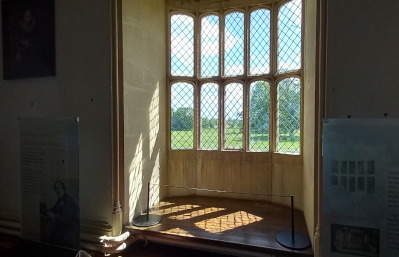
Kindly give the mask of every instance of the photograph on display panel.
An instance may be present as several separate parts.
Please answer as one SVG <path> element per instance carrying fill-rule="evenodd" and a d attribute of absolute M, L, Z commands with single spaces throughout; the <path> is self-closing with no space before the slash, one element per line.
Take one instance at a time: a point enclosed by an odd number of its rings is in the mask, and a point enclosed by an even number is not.
<path fill-rule="evenodd" d="M 348 226 L 336 224 L 331 224 L 331 251 L 335 252 L 351 254 L 363 256 L 378 257 L 379 255 L 379 243 L 380 231 L 377 229 L 358 227 Z"/>
<path fill-rule="evenodd" d="M 73 249 L 79 249 L 79 213 L 78 200 L 68 194 L 68 189 L 63 181 L 56 181 L 53 186 L 49 191 L 53 190 L 57 198 L 56 202 L 52 203 L 49 205 L 45 202 L 39 202 L 40 214 L 40 242 L 47 243 Z"/>

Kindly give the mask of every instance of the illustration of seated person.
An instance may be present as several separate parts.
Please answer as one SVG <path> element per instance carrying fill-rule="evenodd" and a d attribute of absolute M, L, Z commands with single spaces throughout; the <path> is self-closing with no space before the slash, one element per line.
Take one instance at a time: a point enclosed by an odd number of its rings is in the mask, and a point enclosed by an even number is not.
<path fill-rule="evenodd" d="M 54 189 L 58 197 L 57 201 L 51 209 L 46 209 L 41 212 L 50 219 L 51 223 L 51 237 L 49 243 L 56 245 L 74 249 L 79 249 L 80 244 L 79 227 L 78 212 L 78 208 L 75 203 L 73 199 L 66 193 L 66 188 L 64 183 L 60 181 L 56 181 L 54 185 Z"/>

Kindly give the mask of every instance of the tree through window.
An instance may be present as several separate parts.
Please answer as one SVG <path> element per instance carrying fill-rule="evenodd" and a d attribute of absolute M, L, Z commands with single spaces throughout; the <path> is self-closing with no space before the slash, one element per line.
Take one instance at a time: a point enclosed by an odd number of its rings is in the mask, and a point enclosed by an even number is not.
<path fill-rule="evenodd" d="M 182 149 L 269 151 L 294 154 L 300 154 L 302 51 L 302 0 L 292 0 L 254 6 L 241 5 L 231 10 L 209 10 L 209 12 L 173 12 L 170 16 L 170 57 L 169 78 L 171 97 L 171 149 Z"/>

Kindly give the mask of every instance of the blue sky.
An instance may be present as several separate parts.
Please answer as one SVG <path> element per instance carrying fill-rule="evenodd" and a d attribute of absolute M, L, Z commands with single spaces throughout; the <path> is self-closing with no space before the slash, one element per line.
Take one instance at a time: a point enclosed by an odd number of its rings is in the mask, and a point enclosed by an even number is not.
<path fill-rule="evenodd" d="M 244 74 L 244 13 L 233 12 L 227 15 L 225 19 L 224 39 L 219 39 L 219 17 L 214 15 L 205 16 L 201 20 L 201 72 L 200 77 L 210 77 L 219 75 L 219 64 L 220 58 L 224 58 L 224 76 L 231 77 Z M 278 16 L 279 20 L 278 27 L 278 71 L 299 69 L 301 61 L 301 0 L 294 0 L 281 7 Z M 185 15 L 172 15 L 171 20 L 171 74 L 177 76 L 194 76 L 194 19 Z M 249 56 L 250 64 L 249 75 L 258 75 L 270 72 L 270 12 L 266 9 L 259 9 L 251 13 L 250 20 L 250 49 Z M 233 97 L 225 101 L 226 109 L 242 108 L 242 87 L 233 84 L 231 88 Z M 176 103 L 171 106 L 180 107 L 190 107 L 192 100 L 186 95 L 192 95 L 191 89 L 183 90 L 188 92 L 180 92 L 182 99 L 172 91 L 172 98 Z M 217 102 L 217 93 L 211 91 L 204 100 L 211 105 Z M 220 56 L 219 45 L 221 40 L 224 40 L 225 56 Z M 231 113 L 228 118 L 233 118 Z"/>

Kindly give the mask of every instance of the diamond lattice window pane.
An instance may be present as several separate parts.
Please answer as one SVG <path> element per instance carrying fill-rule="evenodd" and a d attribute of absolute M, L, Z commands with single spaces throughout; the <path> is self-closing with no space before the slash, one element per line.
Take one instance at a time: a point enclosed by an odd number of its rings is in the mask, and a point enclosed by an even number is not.
<path fill-rule="evenodd" d="M 219 75 L 219 17 L 215 15 L 209 15 L 201 18 L 201 77 L 210 77 Z"/>
<path fill-rule="evenodd" d="M 171 16 L 171 76 L 194 76 L 194 21 L 192 17 L 185 15 L 180 14 L 176 14 Z"/>
<path fill-rule="evenodd" d="M 278 73 L 282 73 L 294 71 L 301 69 L 301 37 L 302 15 L 302 0 L 292 0 L 284 5 L 279 9 L 278 18 Z"/>
<path fill-rule="evenodd" d="M 243 149 L 243 85 L 238 83 L 231 83 L 225 86 L 225 100 L 224 104 L 225 116 L 225 149 Z"/>
<path fill-rule="evenodd" d="M 277 99 L 278 103 L 277 126 L 277 152 L 295 154 L 299 154 L 300 150 L 300 116 L 301 88 L 300 79 L 296 78 L 288 78 L 279 82 L 277 91 L 278 91 Z"/>
<path fill-rule="evenodd" d="M 268 74 L 270 71 L 270 11 L 266 9 L 259 9 L 251 12 L 250 23 L 250 75 L 255 75 Z"/>
<path fill-rule="evenodd" d="M 225 24 L 224 47 L 225 51 L 224 62 L 224 76 L 235 76 L 244 74 L 244 14 L 239 12 L 234 12 L 229 14 L 225 18 Z"/>
<path fill-rule="evenodd" d="M 219 129 L 219 88 L 218 84 L 212 83 L 207 83 L 201 86 L 201 149 L 216 150 L 218 149 Z"/>
<path fill-rule="evenodd" d="M 171 90 L 171 149 L 193 149 L 193 145 L 194 113 L 194 89 L 193 85 L 186 83 L 179 82 L 172 85 Z"/>
<path fill-rule="evenodd" d="M 269 128 L 270 106 L 270 86 L 268 82 L 264 81 L 257 81 L 250 84 L 250 95 L 249 118 L 249 134 L 250 138 L 249 143 L 249 149 L 252 151 L 269 151 Z"/>

